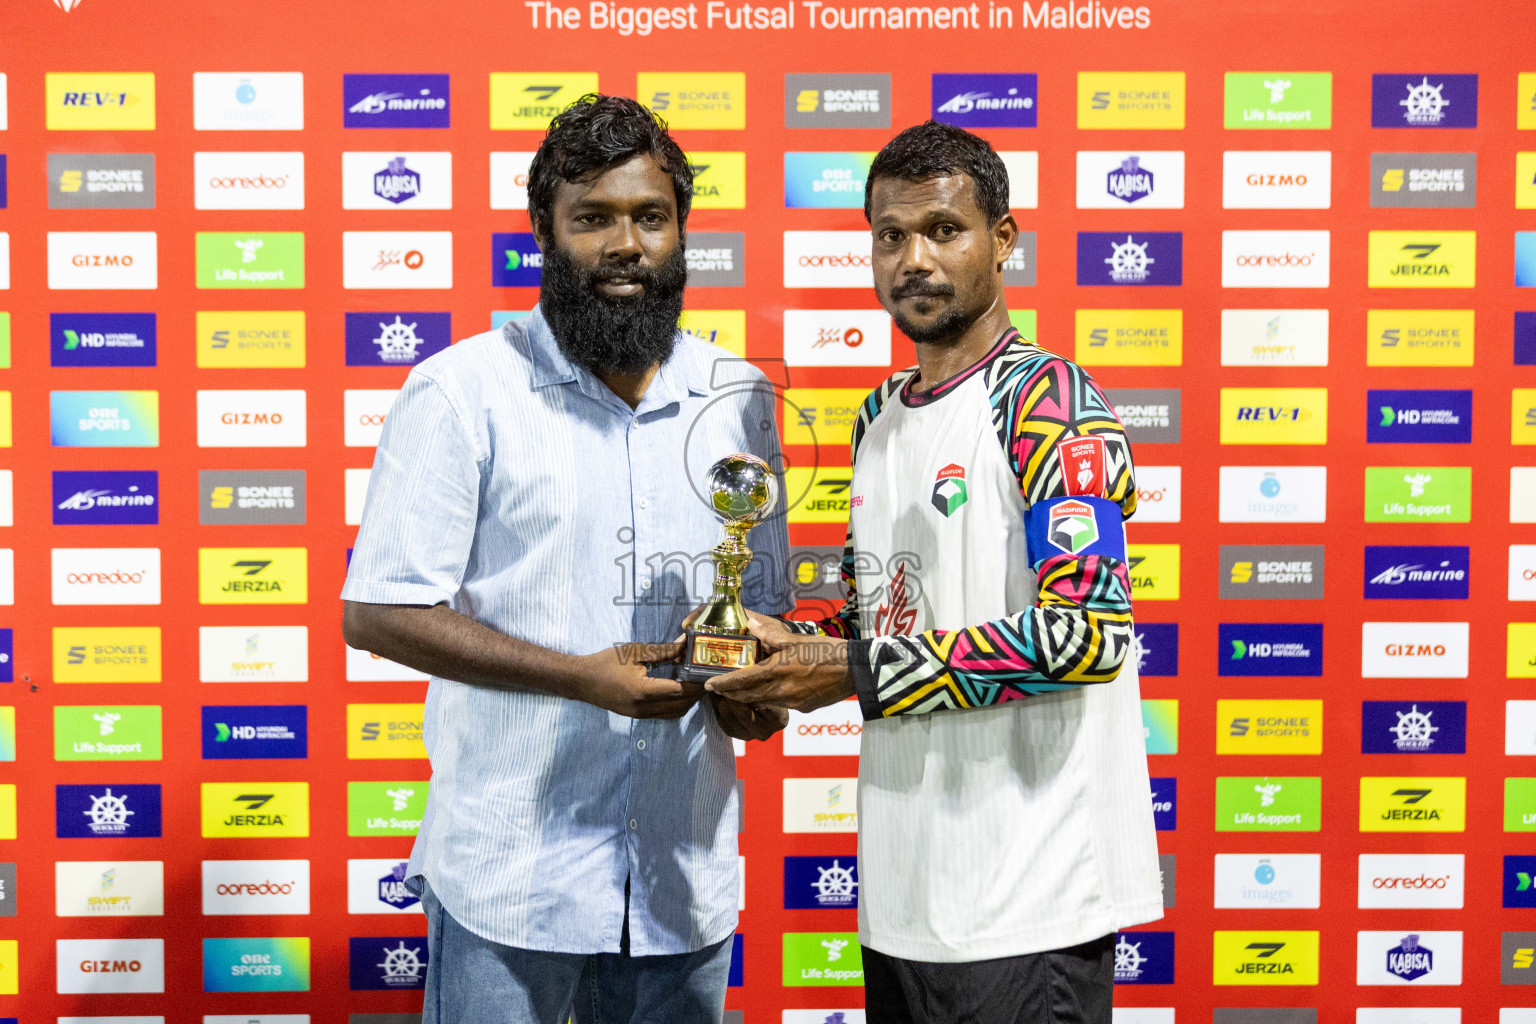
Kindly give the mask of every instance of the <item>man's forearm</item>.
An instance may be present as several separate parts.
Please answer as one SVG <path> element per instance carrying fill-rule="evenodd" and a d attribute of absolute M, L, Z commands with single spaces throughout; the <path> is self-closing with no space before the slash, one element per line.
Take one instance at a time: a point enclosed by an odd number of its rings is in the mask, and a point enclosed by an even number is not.
<path fill-rule="evenodd" d="M 499 690 L 532 688 L 567 698 L 581 699 L 578 690 L 582 678 L 577 670 L 578 659 L 501 633 L 441 604 L 434 606 L 381 605 L 344 601 L 343 636 L 349 645 L 435 676 Z"/>

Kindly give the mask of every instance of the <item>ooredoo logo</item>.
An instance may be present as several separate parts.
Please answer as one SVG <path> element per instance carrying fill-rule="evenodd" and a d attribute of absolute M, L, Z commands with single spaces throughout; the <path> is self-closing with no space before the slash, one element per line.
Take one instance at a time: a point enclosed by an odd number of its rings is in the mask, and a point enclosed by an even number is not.
<path fill-rule="evenodd" d="M 870 236 L 867 232 L 847 231 L 785 231 L 783 277 L 785 287 L 832 288 L 873 288 L 871 265 Z"/>
<path fill-rule="evenodd" d="M 160 603 L 160 552 L 158 548 L 54 548 L 52 552 L 52 600 L 55 605 L 156 605 Z"/>
<path fill-rule="evenodd" d="M 204 860 L 202 864 L 202 912 L 206 915 L 239 915 L 308 914 L 310 910 L 310 869 L 308 860 Z"/>
<path fill-rule="evenodd" d="M 348 447 L 377 447 L 389 411 L 399 391 L 391 389 L 369 390 L 349 389 L 344 392 L 344 444 Z"/>
<path fill-rule="evenodd" d="M 194 156 L 195 209 L 259 210 L 264 209 L 298 210 L 304 208 L 304 154 L 300 152 L 196 152 Z"/>
<path fill-rule="evenodd" d="M 1330 235 L 1328 231 L 1223 231 L 1222 236 L 1222 287 L 1227 288 L 1283 288 L 1328 287 L 1330 262 Z"/>
<path fill-rule="evenodd" d="M 858 755 L 861 742 L 863 715 L 857 700 L 847 700 L 807 713 L 791 712 L 789 724 L 784 734 L 784 756 Z"/>
<path fill-rule="evenodd" d="M 1464 906 L 1465 860 L 1464 854 L 1361 854 L 1359 858 L 1358 881 L 1358 903 L 1360 908 L 1459 909 Z"/>

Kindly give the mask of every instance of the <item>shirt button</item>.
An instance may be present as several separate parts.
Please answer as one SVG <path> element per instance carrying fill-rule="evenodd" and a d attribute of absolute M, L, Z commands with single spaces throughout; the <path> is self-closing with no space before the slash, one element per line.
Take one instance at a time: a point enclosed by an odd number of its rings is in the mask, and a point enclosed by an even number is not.
<path fill-rule="evenodd" d="M 642 739 L 637 741 L 637 749 L 642 750 L 646 749 L 646 741 Z"/>
<path fill-rule="evenodd" d="M 647 499 L 641 498 L 638 502 L 638 507 L 643 510 L 649 508 L 649 503 Z"/>
<path fill-rule="evenodd" d="M 637 819 L 631 818 L 628 823 L 630 830 L 638 830 L 638 823 Z"/>
<path fill-rule="evenodd" d="M 652 579 L 648 578 L 641 579 L 640 589 L 647 591 L 652 588 Z"/>

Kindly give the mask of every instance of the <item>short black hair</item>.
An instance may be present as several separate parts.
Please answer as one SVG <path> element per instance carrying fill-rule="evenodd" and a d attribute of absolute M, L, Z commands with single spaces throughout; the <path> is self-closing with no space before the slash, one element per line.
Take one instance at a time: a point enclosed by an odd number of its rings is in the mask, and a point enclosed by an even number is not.
<path fill-rule="evenodd" d="M 873 161 L 866 179 L 864 211 L 867 222 L 871 221 L 873 185 L 880 177 L 899 178 L 915 182 L 964 173 L 972 179 L 978 204 L 991 227 L 1008 214 L 1009 184 L 1007 170 L 1001 159 L 985 139 L 955 126 L 931 120 L 903 130 L 882 148 Z"/>
<path fill-rule="evenodd" d="M 686 225 L 693 193 L 693 171 L 682 149 L 669 135 L 667 123 L 648 108 L 631 98 L 587 93 L 556 115 L 531 163 L 528 180 L 528 206 L 535 233 L 549 226 L 558 183 L 585 181 L 640 154 L 650 154 L 661 168 L 672 177 L 680 229 Z"/>

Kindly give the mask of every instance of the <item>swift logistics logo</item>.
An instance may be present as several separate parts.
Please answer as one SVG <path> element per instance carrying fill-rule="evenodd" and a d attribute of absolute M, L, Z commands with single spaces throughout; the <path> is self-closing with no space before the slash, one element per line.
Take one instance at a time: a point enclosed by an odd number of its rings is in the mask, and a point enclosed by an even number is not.
<path fill-rule="evenodd" d="M 1466 779 L 1462 777 L 1361 777 L 1359 787 L 1359 831 L 1365 832 L 1465 832 L 1466 810 Z"/>
<path fill-rule="evenodd" d="M 1185 125 L 1185 74 L 1181 72 L 1088 72 L 1078 72 L 1076 99 L 1078 129 L 1183 129 Z"/>
<path fill-rule="evenodd" d="M 783 778 L 783 813 L 782 830 L 787 834 L 822 833 L 857 833 L 858 777 L 834 777 L 830 778 Z"/>
<path fill-rule="evenodd" d="M 199 604 L 307 604 L 307 549 L 300 547 L 274 548 L 199 548 Z"/>
<path fill-rule="evenodd" d="M 1179 309 L 1078 309 L 1075 314 L 1075 359 L 1083 365 L 1176 366 L 1183 363 L 1183 311 Z"/>
<path fill-rule="evenodd" d="M 1466 749 L 1466 701 L 1423 701 L 1389 700 L 1362 702 L 1362 753 L 1371 754 L 1417 753 L 1422 754 L 1463 754 Z"/>
<path fill-rule="evenodd" d="M 1471 467 L 1392 466 L 1388 467 L 1367 466 L 1365 482 L 1365 522 L 1454 522 L 1465 523 L 1470 521 Z"/>
<path fill-rule="evenodd" d="M 1114 985 L 1145 984 L 1173 984 L 1175 973 L 1175 933 L 1170 931 L 1117 932 L 1113 961 Z"/>
<path fill-rule="evenodd" d="M 1478 76 L 1474 74 L 1430 74 L 1421 72 L 1410 74 L 1372 74 L 1371 123 L 1372 128 L 1476 128 L 1478 123 Z"/>
<path fill-rule="evenodd" d="M 1325 548 L 1320 545 L 1220 545 L 1218 593 L 1220 599 L 1322 599 L 1324 595 L 1325 569 Z"/>
<path fill-rule="evenodd" d="M 786 128 L 890 128 L 891 76 L 887 73 L 849 74 L 810 74 L 788 73 L 785 77 L 784 107 Z"/>
<path fill-rule="evenodd" d="M 203 938 L 203 991 L 208 992 L 306 992 L 310 990 L 310 939 L 306 937 L 243 937 L 239 938 Z"/>
<path fill-rule="evenodd" d="M 304 311 L 200 311 L 196 315 L 196 360 L 198 368 L 303 368 L 306 364 L 306 320 Z"/>
<path fill-rule="evenodd" d="M 158 473 L 154 471 L 53 471 L 52 476 L 52 520 L 54 525 L 154 525 L 159 523 Z"/>
<path fill-rule="evenodd" d="M 1332 74 L 1327 72 L 1227 72 L 1225 76 L 1224 103 L 1224 127 L 1228 129 L 1304 129 L 1323 130 L 1331 127 L 1331 98 Z"/>
<path fill-rule="evenodd" d="M 159 837 L 161 833 L 161 786 L 155 785 L 114 783 L 110 784 L 56 785 L 56 837 L 61 838 L 118 838 Z"/>
<path fill-rule="evenodd" d="M 1367 366 L 1472 366 L 1474 357 L 1475 319 L 1473 310 L 1436 309 L 1432 310 L 1371 310 L 1367 314 Z M 1516 346 L 1518 364 L 1519 342 Z"/>
<path fill-rule="evenodd" d="M 784 909 L 823 909 L 858 908 L 858 879 L 856 858 L 851 856 L 829 858 L 822 856 L 786 856 L 784 860 Z"/>
<path fill-rule="evenodd" d="M 203 289 L 301 289 L 305 287 L 305 245 L 303 232 L 196 232 L 196 287 Z"/>
<path fill-rule="evenodd" d="M 308 755 L 307 707 L 303 705 L 271 706 L 206 706 L 202 707 L 202 755 L 204 759 L 305 759 Z"/>
<path fill-rule="evenodd" d="M 164 865 L 162 861 L 105 860 L 101 861 L 59 861 L 55 863 L 55 912 L 57 917 L 91 917 L 164 916 Z M 15 910 L 14 878 L 7 894 L 12 917 Z"/>
<path fill-rule="evenodd" d="M 308 680 L 308 629 L 304 626 L 200 626 L 199 631 L 199 680 L 211 683 L 282 682 L 303 682 Z"/>
<path fill-rule="evenodd" d="M 157 364 L 157 344 L 156 313 L 50 313 L 50 365 L 57 367 L 149 367 Z"/>
<path fill-rule="evenodd" d="M 95 130 L 118 131 L 153 130 L 156 126 L 155 95 L 155 75 L 151 73 L 67 73 L 47 72 L 45 79 L 46 129 L 51 130 Z"/>
<path fill-rule="evenodd" d="M 1079 286 L 1178 286 L 1182 284 L 1183 232 L 1077 232 L 1077 270 L 1076 281 Z"/>
<path fill-rule="evenodd" d="M 343 74 L 343 127 L 348 128 L 449 128 L 451 120 L 449 74 Z"/>
<path fill-rule="evenodd" d="M 807 152 L 785 151 L 784 156 L 784 203 L 787 208 L 857 209 L 863 208 L 866 178 L 875 153 L 867 151 L 829 152 Z"/>
<path fill-rule="evenodd" d="M 1471 208 L 1476 206 L 1477 156 L 1475 152 L 1453 153 L 1421 153 L 1373 152 L 1371 156 L 1371 207 L 1376 208 Z"/>
<path fill-rule="evenodd" d="M 671 129 L 738 130 L 746 128 L 745 72 L 639 72 L 636 81 L 636 96 L 651 109 L 663 117 Z"/>
<path fill-rule="evenodd" d="M 1219 777 L 1216 781 L 1216 832 L 1247 831 L 1315 832 L 1320 830 L 1321 806 L 1321 777 L 1279 777 Z"/>
<path fill-rule="evenodd" d="M 307 837 L 309 833 L 309 784 L 305 782 L 285 782 L 264 781 L 260 782 L 201 782 L 201 835 L 207 838 Z"/>
<path fill-rule="evenodd" d="M 1216 749 L 1218 754 L 1254 754 L 1309 755 L 1322 753 L 1323 723 L 1323 702 L 1319 700 L 1251 700 L 1219 699 L 1217 703 L 1217 730 Z"/>
<path fill-rule="evenodd" d="M 1364 597 L 1368 599 L 1396 599 L 1465 600 L 1469 597 L 1470 549 L 1466 546 L 1368 546 L 1364 550 Z"/>
<path fill-rule="evenodd" d="M 424 988 L 429 957 L 426 936 L 349 938 L 349 988 L 353 991 L 379 990 L 398 991 L 420 990 Z"/>
<path fill-rule="evenodd" d="M 494 130 L 528 130 L 545 132 L 553 118 L 583 94 L 599 92 L 599 75 L 595 72 L 554 73 L 540 72 L 492 72 L 489 79 L 490 113 L 490 128 Z"/>
<path fill-rule="evenodd" d="M 1319 931 L 1215 931 L 1213 937 L 1213 984 L 1221 986 L 1240 985 L 1317 985 L 1319 970 Z"/>
<path fill-rule="evenodd" d="M 155 155 L 150 153 L 97 154 L 51 153 L 47 157 L 48 203 L 49 209 L 154 209 L 156 196 L 155 183 Z"/>
<path fill-rule="evenodd" d="M 1473 288 L 1476 283 L 1476 232 L 1469 230 L 1445 231 L 1373 231 L 1368 233 L 1368 286 L 1372 288 Z"/>
<path fill-rule="evenodd" d="M 51 640 L 53 677 L 55 683 L 159 683 L 162 676 L 162 635 L 159 627 L 53 627 Z"/>
<path fill-rule="evenodd" d="M 1413 443 L 1466 444 L 1472 441 L 1472 390 L 1369 390 L 1367 394 L 1367 443 Z"/>
<path fill-rule="evenodd" d="M 1223 309 L 1221 313 L 1221 365 L 1226 366 L 1327 366 L 1329 357 L 1329 311 L 1325 309 Z"/>
<path fill-rule="evenodd" d="M 50 407 L 51 442 L 54 447 L 157 447 L 159 443 L 158 421 L 159 395 L 158 391 L 54 391 L 49 393 Z"/>
<path fill-rule="evenodd" d="M 1152 777 L 1150 781 L 1151 806 L 1155 830 L 1160 831 L 1175 831 L 1177 827 L 1177 778 L 1169 777 Z"/>
<path fill-rule="evenodd" d="M 517 232 L 513 233 L 492 233 L 492 287 L 538 287 L 541 282 L 543 255 L 532 232 Z"/>
<path fill-rule="evenodd" d="M 1033 128 L 1037 126 L 1038 79 L 1035 73 L 993 74 L 967 74 L 933 73 L 931 81 L 932 118 L 962 128 Z"/>
<path fill-rule="evenodd" d="M 447 348 L 452 340 L 450 312 L 389 311 L 376 313 L 350 312 L 345 313 L 346 362 L 348 366 L 406 366 L 413 365 Z"/>
<path fill-rule="evenodd" d="M 1228 445 L 1325 445 L 1328 438 L 1328 388 L 1233 388 L 1223 387 L 1220 392 L 1220 444 Z"/>

